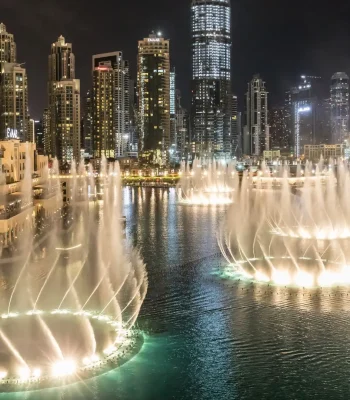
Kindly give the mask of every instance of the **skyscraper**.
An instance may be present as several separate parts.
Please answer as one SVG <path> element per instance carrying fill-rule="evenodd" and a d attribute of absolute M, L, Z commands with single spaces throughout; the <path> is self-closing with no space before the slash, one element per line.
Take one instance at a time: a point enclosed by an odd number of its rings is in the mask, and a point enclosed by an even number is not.
<path fill-rule="evenodd" d="M 53 84 L 53 99 L 55 107 L 54 112 L 52 116 L 51 127 L 54 126 L 55 130 L 54 142 L 55 154 L 62 166 L 70 165 L 73 160 L 80 160 L 80 100 L 80 80 L 74 79 L 63 79 L 60 81 Z"/>
<path fill-rule="evenodd" d="M 187 110 L 182 106 L 181 101 L 181 94 L 178 89 L 176 92 L 176 152 L 176 161 L 180 162 L 183 160 L 189 161 L 189 159 L 191 152 L 191 148 L 189 126 L 189 118 Z"/>
<path fill-rule="evenodd" d="M 304 145 L 315 144 L 320 143 L 321 139 L 325 134 L 321 132 L 322 124 L 322 116 L 323 114 L 322 109 L 324 105 L 323 94 L 323 83 L 320 77 L 302 75 L 300 83 L 290 90 L 291 118 L 291 133 L 295 156 L 300 157 L 304 152 Z"/>
<path fill-rule="evenodd" d="M 192 110 L 191 114 L 192 126 L 192 138 L 196 143 L 196 152 L 202 156 L 221 155 L 230 155 L 232 151 L 231 130 L 231 11 L 230 0 L 192 0 L 191 13 L 192 48 Z"/>
<path fill-rule="evenodd" d="M 123 59 L 123 53 L 118 51 L 109 53 L 94 55 L 92 60 L 93 78 L 92 103 L 93 111 L 93 128 L 92 132 L 93 142 L 93 154 L 94 158 L 101 158 L 102 154 L 109 158 L 115 158 L 122 157 L 127 152 L 127 145 L 130 138 L 129 79 L 129 65 L 127 61 Z"/>
<path fill-rule="evenodd" d="M 43 120 L 35 120 L 35 138 L 36 148 L 39 154 L 44 154 L 44 133 Z"/>
<path fill-rule="evenodd" d="M 14 35 L 7 32 L 6 26 L 2 23 L 0 23 L 0 50 L 1 48 L 0 55 L 0 72 L 2 69 L 3 65 L 5 62 L 12 63 L 16 63 L 16 45 L 14 41 Z"/>
<path fill-rule="evenodd" d="M 138 71 L 137 75 L 138 95 L 138 111 L 140 136 L 139 139 L 139 153 L 144 161 L 154 164 L 165 164 L 168 160 L 168 154 L 170 143 L 170 66 L 169 41 L 152 33 L 148 37 L 138 42 Z"/>
<path fill-rule="evenodd" d="M 331 120 L 332 140 L 332 144 L 340 144 L 344 142 L 344 140 L 348 138 L 349 134 L 349 78 L 347 74 L 343 72 L 337 72 L 332 76 L 331 81 L 331 86 L 330 90 L 331 98 Z"/>
<path fill-rule="evenodd" d="M 75 57 L 72 51 L 72 43 L 66 43 L 64 36 L 60 36 L 57 41 L 51 45 L 51 52 L 49 56 L 48 102 L 48 109 L 49 115 L 48 120 L 50 124 L 45 140 L 45 148 L 46 154 L 52 157 L 57 157 L 61 163 L 70 163 L 73 157 L 79 159 L 81 151 L 77 151 L 76 144 L 80 142 L 80 110 L 77 114 L 77 103 L 80 108 L 80 81 L 75 79 Z M 69 120 L 62 119 L 66 113 Z M 62 102 L 67 96 L 66 105 Z M 75 137 L 78 128 L 79 138 Z M 69 146 L 63 149 L 62 146 Z M 68 109 L 70 105 L 73 109 Z M 78 122 L 74 118 L 79 118 Z"/>
<path fill-rule="evenodd" d="M 170 155 L 172 158 L 176 157 L 177 147 L 177 143 L 176 116 L 176 78 L 175 69 L 172 69 L 170 73 Z"/>
<path fill-rule="evenodd" d="M 66 43 L 65 38 L 61 35 L 56 42 L 51 45 L 51 53 L 49 56 L 49 82 L 55 82 L 59 81 L 63 79 L 75 79 L 75 57 L 72 51 L 72 43 Z"/>
<path fill-rule="evenodd" d="M 232 149 L 232 155 L 238 158 L 241 157 L 242 153 L 242 133 L 241 118 L 241 114 L 238 110 L 238 99 L 236 95 L 232 95 L 232 114 L 231 119 L 232 117 L 231 127 Z"/>
<path fill-rule="evenodd" d="M 83 132 L 84 140 L 83 144 L 85 155 L 85 156 L 90 157 L 92 157 L 92 136 L 93 122 L 93 118 L 92 111 L 93 113 L 92 102 L 92 97 L 90 89 L 85 96 L 84 107 L 84 134 Z"/>
<path fill-rule="evenodd" d="M 29 120 L 28 105 L 28 84 L 26 70 L 18 64 L 5 62 L 2 65 L 0 92 L 0 139 L 16 138 L 24 142 L 25 141 L 33 141 L 29 136 L 28 127 Z"/>
<path fill-rule="evenodd" d="M 261 79 L 259 75 L 255 75 L 252 80 L 248 84 L 248 90 L 246 94 L 246 118 L 247 134 L 244 139 L 250 141 L 245 146 L 246 149 L 250 149 L 250 155 L 261 156 L 265 150 L 270 150 L 270 141 L 268 119 L 268 93 L 265 86 L 265 82 Z"/>

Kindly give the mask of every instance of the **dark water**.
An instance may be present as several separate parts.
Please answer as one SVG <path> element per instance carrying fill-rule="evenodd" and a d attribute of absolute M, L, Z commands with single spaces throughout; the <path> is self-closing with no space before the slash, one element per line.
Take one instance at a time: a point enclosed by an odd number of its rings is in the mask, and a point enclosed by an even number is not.
<path fill-rule="evenodd" d="M 138 400 L 275 399 L 348 399 L 350 395 L 350 294 L 345 289 L 299 290 L 258 286 L 221 279 L 217 274 L 220 260 L 217 256 L 216 231 L 225 214 L 225 209 L 177 206 L 174 190 L 148 189 L 125 189 L 125 214 L 127 218 L 127 238 L 139 247 L 148 267 L 149 277 L 149 291 L 139 319 L 139 326 L 148 332 L 144 346 L 140 354 L 119 369 L 99 378 L 64 388 L 33 393 L 5 395 L 1 398 L 47 400 L 59 399 L 82 400 L 104 400 L 113 399 Z M 238 215 L 236 223 L 240 223 Z"/>

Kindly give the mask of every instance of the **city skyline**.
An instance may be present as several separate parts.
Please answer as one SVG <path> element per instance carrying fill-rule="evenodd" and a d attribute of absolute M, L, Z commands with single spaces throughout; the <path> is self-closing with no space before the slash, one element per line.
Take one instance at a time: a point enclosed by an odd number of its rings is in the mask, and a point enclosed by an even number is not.
<path fill-rule="evenodd" d="M 184 104 L 189 109 L 190 99 L 191 58 L 190 19 L 190 0 L 179 0 L 176 7 L 169 13 L 169 5 L 156 0 L 146 4 L 137 3 L 138 13 L 132 7 L 125 4 L 117 5 L 107 2 L 103 10 L 96 10 L 79 0 L 73 4 L 64 0 L 58 5 L 51 1 L 45 2 L 45 7 L 25 4 L 20 0 L 12 1 L 5 0 L 3 5 L 2 22 L 6 25 L 9 32 L 15 35 L 18 62 L 25 62 L 28 74 L 30 97 L 29 103 L 31 116 L 36 119 L 40 117 L 46 105 L 46 83 L 42 76 L 47 76 L 47 48 L 61 34 L 74 46 L 76 57 L 77 75 L 81 80 L 83 94 L 89 89 L 91 76 L 90 65 L 91 55 L 111 51 L 122 51 L 130 63 L 131 76 L 136 77 L 137 41 L 146 36 L 153 30 L 161 30 L 164 37 L 170 39 L 172 44 L 171 64 L 176 68 L 178 86 L 181 90 Z M 317 5 L 317 18 L 314 18 L 314 5 L 295 1 L 292 6 L 281 5 L 271 0 L 271 7 L 265 7 L 254 0 L 243 6 L 232 1 L 232 40 L 233 44 L 232 83 L 233 92 L 239 96 L 240 106 L 248 82 L 255 73 L 259 72 L 268 85 L 272 103 L 283 96 L 284 87 L 292 84 L 296 77 L 302 74 L 311 75 L 320 75 L 328 80 L 335 71 L 350 71 L 350 57 L 348 48 L 349 34 L 346 23 L 349 13 L 343 0 L 330 14 L 323 4 Z M 114 14 L 111 10 L 122 12 L 125 17 L 117 24 L 108 24 Z M 99 29 L 98 20 L 104 23 L 104 29 Z M 283 26 L 280 21 L 284 17 Z M 330 28 L 336 24 L 335 30 Z"/>

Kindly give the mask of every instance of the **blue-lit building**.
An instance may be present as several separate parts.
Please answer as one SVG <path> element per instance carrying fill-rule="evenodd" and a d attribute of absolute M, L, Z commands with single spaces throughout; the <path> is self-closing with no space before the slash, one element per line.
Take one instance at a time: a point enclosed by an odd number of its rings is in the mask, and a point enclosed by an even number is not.
<path fill-rule="evenodd" d="M 192 0 L 191 13 L 192 53 L 192 108 L 191 112 L 192 140 L 195 144 L 195 152 L 201 156 L 215 156 L 219 157 L 232 155 L 231 119 L 231 102 L 232 98 L 231 93 L 231 9 L 230 0 Z"/>

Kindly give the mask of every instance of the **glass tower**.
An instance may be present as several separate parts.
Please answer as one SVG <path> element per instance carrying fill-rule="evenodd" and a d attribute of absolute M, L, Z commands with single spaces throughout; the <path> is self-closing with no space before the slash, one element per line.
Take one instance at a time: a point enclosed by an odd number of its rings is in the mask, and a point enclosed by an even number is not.
<path fill-rule="evenodd" d="M 196 153 L 201 156 L 223 156 L 230 155 L 232 151 L 231 130 L 231 36 L 231 11 L 230 0 L 192 0 L 191 13 L 192 48 L 192 110 L 191 114 L 192 126 L 192 140 L 196 145 Z"/>
<path fill-rule="evenodd" d="M 349 134 L 349 78 L 346 73 L 342 72 L 338 72 L 333 75 L 331 79 L 331 116 L 332 138 L 332 144 L 340 144 L 344 142 L 347 138 Z"/>

